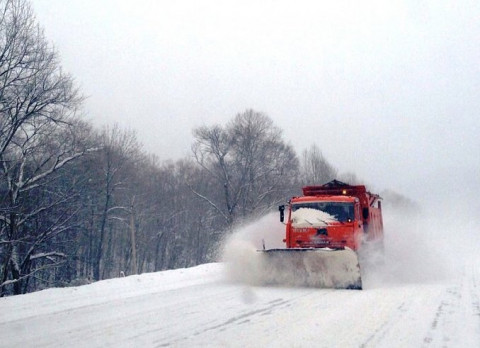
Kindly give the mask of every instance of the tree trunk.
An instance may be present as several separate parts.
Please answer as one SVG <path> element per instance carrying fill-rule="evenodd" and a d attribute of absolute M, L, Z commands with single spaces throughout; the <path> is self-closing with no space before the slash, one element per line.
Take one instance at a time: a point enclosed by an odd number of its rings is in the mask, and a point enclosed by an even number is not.
<path fill-rule="evenodd" d="M 130 218 L 130 225 L 131 243 L 132 255 L 131 270 L 131 274 L 137 274 L 138 270 L 137 263 L 136 242 L 136 231 L 135 220 L 134 207 L 133 203 L 134 199 L 133 198 L 132 202 Z"/>

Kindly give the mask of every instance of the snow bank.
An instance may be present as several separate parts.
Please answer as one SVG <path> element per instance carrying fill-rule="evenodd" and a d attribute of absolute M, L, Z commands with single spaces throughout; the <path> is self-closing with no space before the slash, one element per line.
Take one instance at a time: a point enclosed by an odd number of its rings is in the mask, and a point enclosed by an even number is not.
<path fill-rule="evenodd" d="M 1 313 L 8 313 L 8 315 L 0 315 L 0 326 L 5 321 L 19 321 L 27 318 L 81 308 L 120 300 L 125 300 L 142 296 L 147 296 L 161 292 L 177 291 L 178 289 L 190 287 L 210 282 L 215 283 L 223 281 L 222 274 L 223 265 L 219 263 L 211 263 L 188 268 L 149 273 L 99 281 L 91 284 L 76 287 L 62 288 L 52 288 L 23 295 L 0 298 Z M 18 306 L 21 301 L 21 308 Z"/>

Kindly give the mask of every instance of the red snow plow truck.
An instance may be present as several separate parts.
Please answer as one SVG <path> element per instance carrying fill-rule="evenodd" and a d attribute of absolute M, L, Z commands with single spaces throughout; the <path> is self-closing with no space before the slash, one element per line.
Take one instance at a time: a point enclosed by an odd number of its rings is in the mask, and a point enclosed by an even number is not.
<path fill-rule="evenodd" d="M 284 241 L 286 248 L 282 249 L 263 249 L 267 278 L 266 282 L 271 283 L 303 285 L 330 288 L 362 289 L 362 285 L 359 261 L 359 252 L 364 250 L 366 245 L 375 245 L 383 250 L 383 226 L 380 196 L 367 191 L 364 185 L 351 185 L 335 180 L 320 186 L 309 186 L 303 187 L 303 196 L 291 198 L 287 205 L 280 206 L 280 220 L 286 224 L 286 235 Z"/>

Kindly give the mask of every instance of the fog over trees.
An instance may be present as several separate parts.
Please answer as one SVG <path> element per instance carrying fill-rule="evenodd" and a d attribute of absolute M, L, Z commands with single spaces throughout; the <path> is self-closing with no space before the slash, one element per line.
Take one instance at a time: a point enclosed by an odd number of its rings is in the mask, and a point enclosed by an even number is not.
<path fill-rule="evenodd" d="M 248 109 L 237 114 L 227 124 L 209 125 L 193 129 L 192 155 L 179 160 L 160 159 L 144 152 L 134 132 L 122 129 L 115 125 L 98 130 L 81 119 L 82 96 L 71 76 L 63 72 L 57 52 L 48 42 L 36 21 L 29 2 L 25 0 L 0 0 L 0 296 L 25 293 L 49 287 L 75 285 L 113 277 L 190 266 L 216 260 L 218 244 L 233 227 L 246 219 L 262 216 L 294 194 L 299 194 L 302 184 L 321 184 L 337 176 L 337 169 L 323 156 L 319 147 L 314 144 L 299 157 L 269 116 L 255 110 Z"/>

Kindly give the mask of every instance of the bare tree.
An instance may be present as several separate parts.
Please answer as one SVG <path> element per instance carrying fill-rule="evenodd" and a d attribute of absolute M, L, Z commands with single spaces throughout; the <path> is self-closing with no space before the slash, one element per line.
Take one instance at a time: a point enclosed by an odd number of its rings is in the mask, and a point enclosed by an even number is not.
<path fill-rule="evenodd" d="M 313 144 L 310 148 L 303 151 L 301 161 L 302 183 L 304 185 L 320 185 L 330 181 L 336 178 L 338 172 L 327 160 L 323 155 L 321 151 L 317 145 Z"/>
<path fill-rule="evenodd" d="M 236 204 L 234 194 L 231 192 L 232 188 L 232 175 L 231 156 L 232 139 L 222 127 L 217 125 L 210 128 L 205 126 L 194 130 L 195 143 L 193 144 L 192 149 L 195 159 L 202 168 L 211 175 L 215 182 L 220 183 L 223 187 L 223 197 L 217 197 L 210 199 L 202 193 L 198 192 L 192 188 L 194 193 L 206 201 L 230 224 L 233 220 L 233 216 Z M 217 191 L 215 196 L 220 195 Z"/>
<path fill-rule="evenodd" d="M 194 130 L 195 141 L 192 148 L 195 160 L 211 177 L 211 188 L 207 191 L 200 191 L 192 187 L 193 192 L 212 207 L 230 225 L 238 219 L 249 216 L 253 213 L 261 215 L 280 199 L 286 196 L 286 192 L 291 190 L 291 184 L 298 174 L 298 160 L 291 146 L 284 143 L 281 137 L 281 132 L 266 115 L 248 109 L 245 113 L 238 114 L 224 129 L 220 126 L 202 127 Z"/>
<path fill-rule="evenodd" d="M 54 266 L 63 255 L 54 251 L 36 253 L 36 246 L 49 235 L 60 233 L 65 227 L 65 222 L 59 222 L 38 235 L 34 242 L 27 243 L 28 237 L 33 235 L 34 227 L 29 223 L 42 213 L 63 202 L 67 197 L 59 195 L 51 197 L 46 205 L 33 207 L 25 204 L 34 191 L 43 188 L 63 167 L 90 151 L 75 135 L 78 124 L 75 118 L 75 113 L 82 100 L 70 76 L 62 72 L 56 52 L 48 45 L 41 30 L 36 23 L 29 3 L 25 0 L 0 0 L 0 164 L 2 205 L 0 212 L 0 295 L 4 294 L 4 287 L 13 283 L 15 294 L 24 291 L 23 282 L 37 272 L 30 261 L 42 259 L 51 261 Z"/>
<path fill-rule="evenodd" d="M 36 23 L 31 7 L 26 0 L 0 0 L 0 115 L 0 155 L 4 154 L 9 148 L 11 143 L 19 136 L 28 137 L 34 132 L 39 130 L 45 124 L 64 122 L 68 122 L 68 118 L 81 100 L 70 76 L 62 72 L 56 52 L 48 44 L 44 37 L 43 32 Z"/>
<path fill-rule="evenodd" d="M 2 277 L 1 288 L 13 283 L 15 293 L 25 292 L 28 279 L 40 270 L 58 265 L 65 257 L 64 253 L 49 247 L 48 242 L 69 229 L 73 212 L 64 206 L 76 196 L 74 176 L 65 177 L 64 169 L 78 158 L 89 152 L 89 148 L 70 135 L 76 128 L 73 124 L 66 129 L 54 124 L 49 126 L 43 125 L 41 133 L 34 131 L 21 142 L 12 142 L 12 151 L 6 151 L 3 155 L 1 171 L 3 175 L 2 190 L 4 197 L 2 201 L 4 214 L 0 216 L 0 231 L 2 250 Z"/>
<path fill-rule="evenodd" d="M 129 186 L 134 184 L 135 170 L 135 163 L 139 158 L 140 145 L 138 143 L 135 132 L 129 131 L 122 131 L 117 125 L 104 129 L 100 136 L 99 142 L 101 145 L 101 149 L 98 153 L 97 179 L 100 196 L 96 214 L 98 218 L 94 224 L 92 233 L 91 233 L 93 252 L 92 258 L 93 272 L 93 278 L 96 280 L 102 279 L 103 260 L 106 252 L 111 252 L 112 241 L 107 245 L 107 235 L 109 224 L 115 222 L 123 224 L 127 231 L 131 231 L 131 227 L 132 203 L 133 197 L 125 194 L 128 190 Z M 110 233 L 113 233 L 112 229 L 110 228 Z"/>

